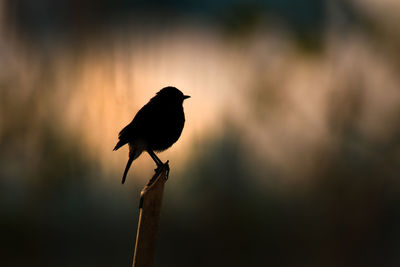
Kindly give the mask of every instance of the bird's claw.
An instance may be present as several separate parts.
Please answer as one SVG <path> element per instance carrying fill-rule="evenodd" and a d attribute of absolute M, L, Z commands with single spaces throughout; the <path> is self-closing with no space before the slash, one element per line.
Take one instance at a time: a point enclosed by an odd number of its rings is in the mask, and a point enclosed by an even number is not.
<path fill-rule="evenodd" d="M 157 165 L 157 168 L 153 170 L 157 173 L 160 172 L 163 167 L 165 166 L 167 169 L 167 171 L 169 171 L 169 167 L 168 163 L 169 165 L 169 160 L 168 160 L 164 163 L 160 163 L 162 164 Z"/>

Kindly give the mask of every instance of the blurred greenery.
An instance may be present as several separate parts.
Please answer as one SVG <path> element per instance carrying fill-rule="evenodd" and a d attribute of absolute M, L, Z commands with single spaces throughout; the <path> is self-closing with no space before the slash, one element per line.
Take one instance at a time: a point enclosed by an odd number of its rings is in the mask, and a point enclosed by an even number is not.
<path fill-rule="evenodd" d="M 155 266 L 398 266 L 400 262 L 400 185 L 399 181 L 400 161 L 400 85 L 399 28 L 396 23 L 400 10 L 396 0 L 372 1 L 285 0 L 245 1 L 83 1 L 2 1 L 0 8 L 0 211 L 0 266 L 129 266 L 132 259 L 137 220 L 139 194 L 153 168 L 144 156 L 134 166 L 126 185 L 120 186 L 120 176 L 127 156 L 111 152 L 118 132 L 147 97 L 167 83 L 183 88 L 193 98 L 185 106 L 187 120 L 183 135 L 171 151 L 160 154 L 162 159 L 170 158 L 171 172 L 165 189 Z"/>

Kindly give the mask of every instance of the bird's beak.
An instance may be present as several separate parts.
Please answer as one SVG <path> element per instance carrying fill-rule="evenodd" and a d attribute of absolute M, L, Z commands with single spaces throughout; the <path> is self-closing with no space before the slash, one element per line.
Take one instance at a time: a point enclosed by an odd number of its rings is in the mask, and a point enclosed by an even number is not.
<path fill-rule="evenodd" d="M 186 99 L 190 98 L 192 96 L 184 95 L 183 98 Z"/>

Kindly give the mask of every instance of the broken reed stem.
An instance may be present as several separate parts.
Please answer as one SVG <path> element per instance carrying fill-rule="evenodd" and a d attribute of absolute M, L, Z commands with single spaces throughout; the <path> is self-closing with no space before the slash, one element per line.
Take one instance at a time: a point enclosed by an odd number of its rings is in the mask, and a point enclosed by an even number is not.
<path fill-rule="evenodd" d="M 153 266 L 158 228 L 163 194 L 164 186 L 169 174 L 169 166 L 167 162 L 157 170 L 157 171 L 146 186 L 145 186 L 141 192 L 140 204 L 139 208 L 140 210 L 135 247 L 133 262 L 132 267 L 148 267 Z"/>

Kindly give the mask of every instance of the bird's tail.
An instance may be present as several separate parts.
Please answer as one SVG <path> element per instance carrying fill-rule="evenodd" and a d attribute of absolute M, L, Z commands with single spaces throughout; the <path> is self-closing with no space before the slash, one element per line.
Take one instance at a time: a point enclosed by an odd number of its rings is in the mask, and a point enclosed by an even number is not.
<path fill-rule="evenodd" d="M 126 179 L 127 174 L 132 163 L 134 159 L 134 157 L 130 156 L 127 163 L 122 179 L 122 183 L 123 185 Z"/>

